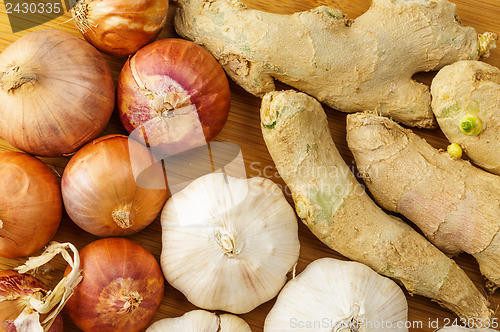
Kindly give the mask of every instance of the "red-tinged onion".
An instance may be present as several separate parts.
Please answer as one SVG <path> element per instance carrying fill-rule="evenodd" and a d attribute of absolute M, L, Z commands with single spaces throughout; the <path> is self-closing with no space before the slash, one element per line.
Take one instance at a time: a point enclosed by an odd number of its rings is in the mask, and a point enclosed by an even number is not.
<path fill-rule="evenodd" d="M 72 153 L 99 134 L 108 122 L 114 107 L 114 85 L 110 70 L 103 56 L 93 47 L 83 40 L 67 32 L 49 29 L 30 33 L 11 44 L 0 54 L 0 135 L 12 145 L 31 154 L 43 156 L 59 156 Z"/>
<path fill-rule="evenodd" d="M 47 295 L 48 289 L 42 282 L 35 278 L 25 274 L 20 274 L 14 271 L 0 271 L 0 332 L 15 332 L 19 330 L 16 327 L 15 321 L 23 311 L 31 298 L 38 299 Z M 63 320 L 59 314 L 52 324 L 48 332 L 63 332 Z M 44 315 L 40 315 L 41 320 L 45 319 Z M 27 331 L 26 329 L 21 331 Z"/>
<path fill-rule="evenodd" d="M 164 279 L 159 265 L 154 256 L 139 244 L 123 238 L 108 238 L 93 242 L 82 249 L 80 255 L 83 280 L 74 290 L 74 294 L 66 304 L 66 310 L 70 317 L 77 326 L 84 331 L 121 331 L 134 332 L 145 328 L 157 312 L 163 296 L 164 288 Z M 72 269 L 68 268 L 66 274 Z"/>
<path fill-rule="evenodd" d="M 19 152 L 2 152 L 0 158 L 0 257 L 15 258 L 28 256 L 45 246 L 54 236 L 60 223 L 62 215 L 62 203 L 60 187 L 55 175 L 49 167 L 35 157 Z"/>
<path fill-rule="evenodd" d="M 168 0 L 79 0 L 72 10 L 73 18 L 78 29 L 86 39 L 97 48 L 102 51 L 113 55 L 124 56 L 133 54 L 142 47 L 155 39 L 165 24 L 168 11 Z"/>
<path fill-rule="evenodd" d="M 166 189 L 148 189 L 153 187 L 138 181 L 141 174 L 137 174 L 135 164 L 149 159 L 149 152 L 147 148 L 122 135 L 108 135 L 95 140 L 87 144 L 72 157 L 65 169 L 62 179 L 62 193 L 64 205 L 69 216 L 76 224 L 86 231 L 98 236 L 119 236 L 128 235 L 139 231 L 146 227 L 157 217 L 165 202 L 167 195 Z M 160 178 L 148 177 L 148 174 L 142 176 L 144 182 L 164 181 L 160 163 L 153 164 L 160 168 Z"/>
<path fill-rule="evenodd" d="M 117 105 L 122 122 L 129 132 L 134 131 L 133 136 L 146 143 L 151 147 L 166 154 L 174 154 L 202 145 L 211 140 L 220 132 L 226 121 L 230 107 L 230 93 L 228 81 L 222 68 L 209 52 L 192 42 L 180 39 L 164 39 L 145 46 L 126 62 L 119 76 L 117 92 Z"/>

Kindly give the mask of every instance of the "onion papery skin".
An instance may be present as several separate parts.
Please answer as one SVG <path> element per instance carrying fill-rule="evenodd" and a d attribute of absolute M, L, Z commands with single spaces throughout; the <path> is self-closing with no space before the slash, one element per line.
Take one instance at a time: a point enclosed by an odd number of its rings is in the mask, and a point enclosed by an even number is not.
<path fill-rule="evenodd" d="M 122 135 L 108 135 L 92 141 L 77 152 L 71 159 L 65 169 L 62 179 L 62 193 L 64 205 L 69 216 L 78 226 L 90 233 L 101 237 L 130 235 L 139 231 L 146 227 L 157 217 L 163 206 L 167 197 L 167 189 L 147 189 L 139 186 L 135 180 L 129 144 L 134 144 L 133 141 Z M 137 149 L 147 156 L 147 148 L 135 142 L 133 156 L 137 159 Z"/>
<path fill-rule="evenodd" d="M 216 136 L 222 129 L 227 119 L 230 108 L 230 93 L 228 80 L 223 69 L 208 51 L 192 42 L 180 39 L 170 38 L 151 43 L 140 50 L 126 62 L 119 76 L 117 91 L 117 105 L 122 123 L 129 132 L 142 127 L 148 135 L 143 137 L 142 130 L 136 130 L 137 135 L 150 146 L 167 155 L 179 153 L 205 144 Z"/>
<path fill-rule="evenodd" d="M 11 258 L 17 258 L 31 255 L 46 245 L 53 237 L 57 231 L 62 217 L 62 202 L 60 186 L 56 176 L 49 167 L 35 157 L 19 152 L 1 152 L 0 157 L 0 257 Z"/>
<path fill-rule="evenodd" d="M 91 243 L 80 251 L 81 266 L 83 279 L 79 285 L 75 287 L 73 295 L 66 304 L 67 313 L 76 325 L 85 332 L 96 331 L 104 332 L 113 331 L 121 331 L 134 332 L 145 328 L 155 315 L 161 302 L 164 291 L 164 279 L 159 265 L 154 256 L 139 244 L 123 238 L 106 238 Z M 71 270 L 69 266 L 65 271 L 66 276 Z"/>
<path fill-rule="evenodd" d="M 38 293 L 43 296 L 47 293 L 48 289 L 41 281 L 31 276 L 24 274 L 20 274 L 14 271 L 7 270 L 3 271 L 0 271 L 0 332 L 15 332 L 16 330 L 13 322 L 23 310 L 31 295 Z M 48 332 L 63 332 L 63 320 L 60 314 L 58 315 Z"/>
<path fill-rule="evenodd" d="M 114 0 L 79 0 L 72 10 L 73 17 L 76 26 L 85 39 L 101 51 L 112 55 L 125 56 L 133 54 L 142 47 L 155 39 L 160 32 L 166 22 L 168 10 L 168 0 L 136 0 L 132 1 Z"/>
<path fill-rule="evenodd" d="M 34 155 L 45 156 L 60 156 L 72 153 L 99 134 L 107 124 L 114 108 L 115 96 L 114 84 L 109 67 L 102 55 L 93 47 L 82 39 L 63 31 L 49 29 L 29 33 L 7 47 L 0 56 L 0 136 L 17 148 Z"/>

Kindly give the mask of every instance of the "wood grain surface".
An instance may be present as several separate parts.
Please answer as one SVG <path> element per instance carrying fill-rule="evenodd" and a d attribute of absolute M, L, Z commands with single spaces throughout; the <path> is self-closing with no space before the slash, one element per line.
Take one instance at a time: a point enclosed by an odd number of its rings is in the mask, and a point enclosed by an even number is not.
<path fill-rule="evenodd" d="M 287 194 L 287 198 L 292 202 L 289 193 L 277 172 L 263 141 L 259 125 L 260 99 L 249 94 L 230 81 L 232 94 L 231 110 L 227 124 L 215 140 L 236 143 L 241 147 L 248 176 L 263 176 L 271 179 L 280 185 Z M 351 18 L 357 17 L 369 8 L 371 0 L 243 0 L 249 7 L 279 13 L 290 13 L 310 9 L 320 5 L 327 5 L 339 8 Z M 500 34 L 500 3 L 496 0 L 454 0 L 463 24 L 475 27 L 479 32 L 490 31 Z M 422 326 L 410 328 L 410 331 L 434 331 L 436 321 L 441 326 L 457 317 L 425 297 L 407 295 L 409 306 L 409 320 Z M 7 46 L 30 31 L 51 28 L 65 30 L 79 36 L 68 13 L 49 22 L 22 32 L 12 33 L 3 1 L 0 6 L 0 51 L 4 50 Z M 299 235 L 301 243 L 301 253 L 297 268 L 297 273 L 301 272 L 309 262 L 322 257 L 344 258 L 324 245 L 312 235 L 304 225 L 299 222 Z M 179 316 L 190 310 L 196 309 L 182 294 L 167 284 L 163 301 L 154 321 L 164 318 Z M 339 150 L 349 166 L 356 172 L 354 162 L 345 140 L 345 114 L 327 108 L 331 132 Z M 65 215 L 55 238 L 56 241 L 74 243 L 79 249 L 98 238 L 80 229 Z M 158 218 L 146 229 L 128 238 L 141 244 L 159 259 L 161 248 L 161 230 Z M 65 267 L 63 260 L 58 258 L 37 271 L 36 276 L 50 286 L 54 286 L 61 277 Z M 242 316 L 250 325 L 254 332 L 262 331 L 265 317 L 274 303 L 274 299 Z M 461 255 L 455 258 L 458 263 L 484 293 L 484 281 L 473 258 L 467 255 Z M 431 144 L 437 148 L 445 148 L 448 144 L 442 133 L 437 130 L 416 130 Z M 57 174 L 62 175 L 69 158 L 40 158 L 54 169 Z M 175 4 L 171 3 L 167 25 L 158 38 L 176 37 L 172 22 L 175 10 Z M 116 133 L 126 134 L 115 112 L 108 126 L 101 135 Z M 125 59 L 106 55 L 105 57 L 112 69 L 115 83 Z M 24 259 L 0 259 L 0 269 L 8 269 L 24 263 Z M 500 293 L 488 296 L 496 317 L 499 318 Z M 493 50 L 491 57 L 485 61 L 500 68 L 500 50 Z M 79 331 L 66 314 L 64 314 L 65 331 Z M 432 74 L 420 74 L 416 77 L 427 84 L 432 80 Z M 0 151 L 16 150 L 0 138 Z"/>

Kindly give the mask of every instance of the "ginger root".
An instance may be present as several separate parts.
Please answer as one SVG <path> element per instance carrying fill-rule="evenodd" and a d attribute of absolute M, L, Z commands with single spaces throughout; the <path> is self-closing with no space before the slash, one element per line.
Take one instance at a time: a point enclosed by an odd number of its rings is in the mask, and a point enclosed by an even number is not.
<path fill-rule="evenodd" d="M 445 67 L 436 75 L 432 83 L 431 90 L 433 98 L 432 107 L 437 120 L 440 127 L 450 142 L 459 144 L 470 159 L 479 166 L 493 173 L 500 175 L 500 115 L 500 69 L 480 61 L 461 61 Z"/>
<path fill-rule="evenodd" d="M 274 78 L 309 94 L 331 107 L 344 112 L 354 112 L 372 110 L 412 126 L 435 127 L 435 120 L 431 110 L 431 99 L 428 87 L 413 80 L 412 76 L 417 72 L 435 70 L 462 59 L 478 59 L 489 54 L 489 50 L 495 46 L 496 35 L 490 32 L 479 36 L 473 28 L 462 26 L 456 14 L 456 5 L 446 0 L 374 0 L 370 9 L 355 20 L 348 19 L 339 10 L 325 6 L 291 15 L 281 15 L 248 9 L 240 0 L 179 0 L 175 20 L 175 28 L 180 35 L 202 45 L 214 55 L 232 79 L 250 93 L 260 96 L 275 89 Z"/>
<path fill-rule="evenodd" d="M 267 93 L 264 97 L 261 110 L 261 126 L 265 142 L 281 176 L 291 190 L 297 214 L 315 235 L 330 248 L 351 259 L 366 264 L 379 273 L 398 280 L 404 285 L 409 292 L 430 297 L 463 318 L 477 318 L 483 320 L 490 316 L 487 301 L 460 267 L 409 226 L 397 218 L 388 215 L 372 201 L 350 171 L 334 144 L 328 126 L 327 117 L 318 101 L 302 93 L 291 91 Z"/>
<path fill-rule="evenodd" d="M 347 120 L 347 141 L 356 161 L 358 167 L 373 197 L 385 209 L 402 214 L 419 227 L 431 242 L 447 253 L 452 254 L 467 252 L 476 258 L 482 274 L 491 282 L 486 285 L 494 289 L 500 284 L 500 177 L 475 167 L 465 160 L 456 160 L 434 148 L 417 135 L 387 118 L 369 114 L 349 114 Z"/>

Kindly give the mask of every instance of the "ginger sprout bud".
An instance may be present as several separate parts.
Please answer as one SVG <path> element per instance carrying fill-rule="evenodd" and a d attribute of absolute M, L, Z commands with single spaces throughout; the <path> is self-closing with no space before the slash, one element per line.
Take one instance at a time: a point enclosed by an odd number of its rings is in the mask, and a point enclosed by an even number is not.
<path fill-rule="evenodd" d="M 462 149 L 460 145 L 456 143 L 452 143 L 454 144 L 450 144 L 447 148 L 447 151 L 452 158 L 455 159 L 461 159 L 462 155 Z"/>
<path fill-rule="evenodd" d="M 482 130 L 483 126 L 482 127 L 482 122 L 478 116 L 473 114 L 469 114 L 462 118 L 462 119 L 460 123 L 460 128 L 463 134 L 470 136 L 476 136 L 480 134 Z"/>

